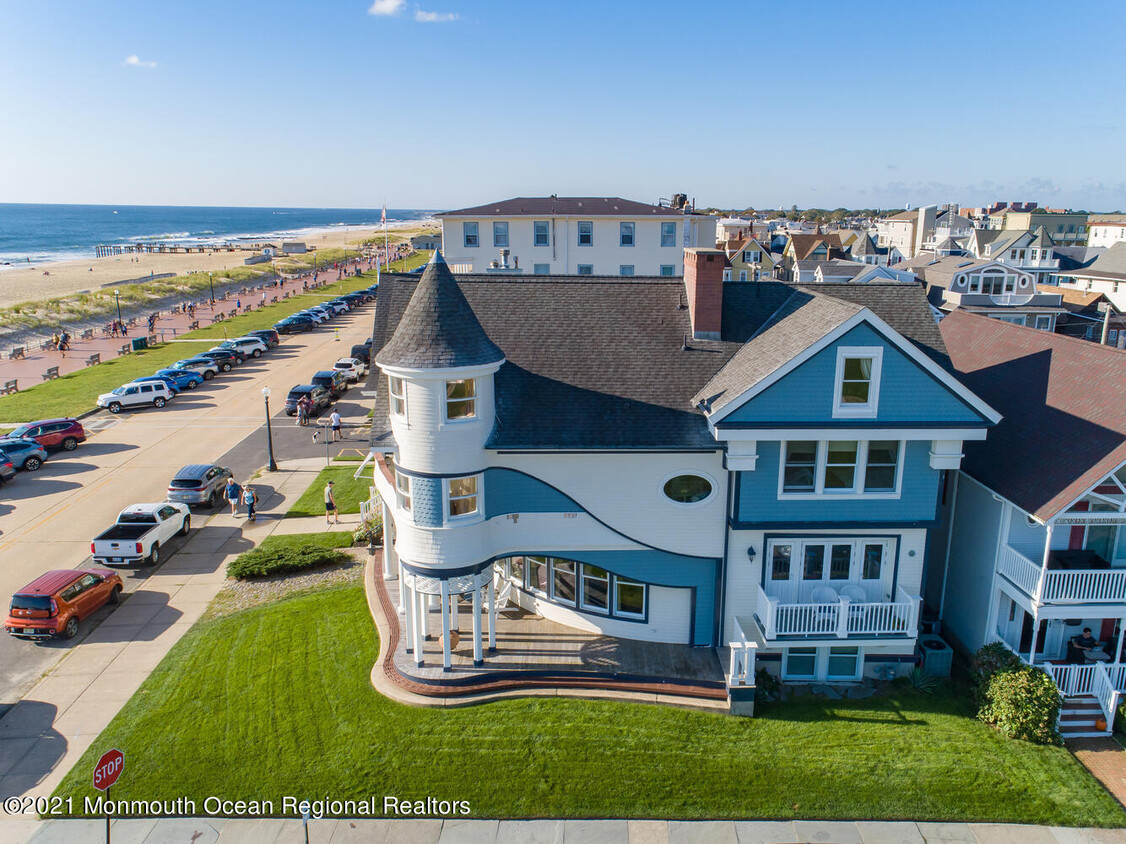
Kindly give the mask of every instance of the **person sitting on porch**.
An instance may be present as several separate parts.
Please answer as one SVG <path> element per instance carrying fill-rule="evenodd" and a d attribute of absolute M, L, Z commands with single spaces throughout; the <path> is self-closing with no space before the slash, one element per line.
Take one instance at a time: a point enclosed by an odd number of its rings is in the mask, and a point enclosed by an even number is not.
<path fill-rule="evenodd" d="M 1090 658 L 1090 653 L 1100 647 L 1100 642 L 1092 636 L 1092 632 L 1091 628 L 1084 628 L 1082 635 L 1073 637 L 1072 642 L 1084 657 Z"/>

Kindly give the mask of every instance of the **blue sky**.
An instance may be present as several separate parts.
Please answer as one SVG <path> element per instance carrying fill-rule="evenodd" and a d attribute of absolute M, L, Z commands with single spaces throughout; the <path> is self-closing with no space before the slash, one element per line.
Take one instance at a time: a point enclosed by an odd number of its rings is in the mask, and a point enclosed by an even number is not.
<path fill-rule="evenodd" d="M 997 199 L 1101 210 L 1126 209 L 1126 165 L 1123 161 L 1125 87 L 1105 72 L 1119 59 L 1126 2 L 1093 0 L 1070 7 L 1040 2 L 752 2 L 401 0 L 199 0 L 189 3 L 0 0 L 0 201 L 41 202 L 359 207 L 450 208 L 517 195 L 618 195 L 650 202 L 682 190 L 705 206 L 891 207 L 949 200 L 975 206 Z"/>

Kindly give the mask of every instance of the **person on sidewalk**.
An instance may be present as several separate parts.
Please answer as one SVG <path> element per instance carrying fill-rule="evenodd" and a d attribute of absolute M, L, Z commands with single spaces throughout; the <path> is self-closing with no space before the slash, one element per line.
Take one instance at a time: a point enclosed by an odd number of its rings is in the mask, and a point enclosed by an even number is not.
<path fill-rule="evenodd" d="M 334 496 L 333 481 L 329 480 L 324 490 L 324 494 L 326 514 L 326 525 L 338 524 L 338 514 L 337 507 Z M 331 513 L 332 519 L 331 523 L 329 517 Z"/>
<path fill-rule="evenodd" d="M 256 506 L 258 502 L 258 497 L 254 489 L 249 484 L 242 490 L 242 501 L 247 509 L 247 519 L 252 522 L 256 521 Z"/>
<path fill-rule="evenodd" d="M 228 480 L 225 487 L 224 496 L 229 503 L 231 508 L 231 515 L 236 515 L 238 503 L 242 492 L 241 488 L 237 483 L 232 476 Z"/>
<path fill-rule="evenodd" d="M 332 432 L 332 442 L 336 442 L 338 439 L 342 439 L 341 432 L 342 419 L 338 411 L 334 409 L 330 417 L 330 420 Z"/>

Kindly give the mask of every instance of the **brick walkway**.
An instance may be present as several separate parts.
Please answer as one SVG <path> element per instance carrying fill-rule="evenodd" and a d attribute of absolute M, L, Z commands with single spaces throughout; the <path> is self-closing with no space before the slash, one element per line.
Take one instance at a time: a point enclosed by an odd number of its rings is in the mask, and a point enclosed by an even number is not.
<path fill-rule="evenodd" d="M 1081 763 L 1113 794 L 1120 803 L 1126 806 L 1126 752 L 1120 744 L 1111 737 L 1104 738 L 1078 738 L 1067 741 L 1066 745 Z"/>

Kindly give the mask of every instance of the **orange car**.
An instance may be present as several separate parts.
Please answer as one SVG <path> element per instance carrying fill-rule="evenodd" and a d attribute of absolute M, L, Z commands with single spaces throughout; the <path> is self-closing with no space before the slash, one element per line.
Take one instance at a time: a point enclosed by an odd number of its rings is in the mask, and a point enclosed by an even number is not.
<path fill-rule="evenodd" d="M 12 599 L 9 614 L 5 622 L 5 629 L 13 636 L 31 638 L 60 637 L 71 639 L 78 633 L 79 622 L 107 603 L 118 604 L 123 587 L 120 575 L 110 570 L 94 569 L 90 570 L 56 570 L 45 573 L 17 592 Z"/>

